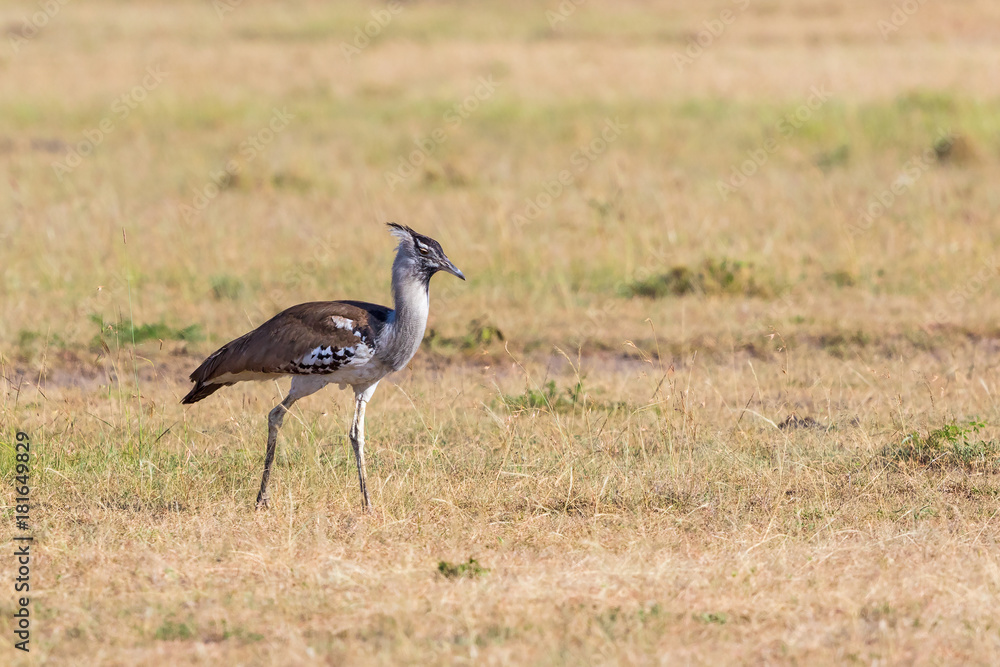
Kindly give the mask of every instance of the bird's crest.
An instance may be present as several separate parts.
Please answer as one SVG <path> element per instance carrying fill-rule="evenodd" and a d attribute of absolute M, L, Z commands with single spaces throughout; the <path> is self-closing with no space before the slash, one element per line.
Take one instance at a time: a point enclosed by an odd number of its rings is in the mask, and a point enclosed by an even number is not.
<path fill-rule="evenodd" d="M 386 223 L 390 228 L 392 235 L 396 237 L 400 240 L 400 247 L 404 247 L 411 251 L 419 250 L 421 253 L 435 249 L 443 254 L 439 243 L 430 237 L 422 234 L 405 225 L 401 225 L 393 222 Z"/>
<path fill-rule="evenodd" d="M 412 239 L 416 232 L 406 225 L 401 225 L 394 222 L 388 222 L 387 225 L 390 229 L 392 235 L 402 240 Z"/>

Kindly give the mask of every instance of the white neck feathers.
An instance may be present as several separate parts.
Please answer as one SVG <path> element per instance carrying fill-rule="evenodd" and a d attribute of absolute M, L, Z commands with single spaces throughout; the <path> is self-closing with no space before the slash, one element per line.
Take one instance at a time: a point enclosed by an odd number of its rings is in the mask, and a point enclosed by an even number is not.
<path fill-rule="evenodd" d="M 380 337 L 378 355 L 394 370 L 399 370 L 405 366 L 417 351 L 424 336 L 429 312 L 429 286 L 427 281 L 413 271 L 411 261 L 400 252 L 393 263 L 392 285 L 394 309 Z"/>

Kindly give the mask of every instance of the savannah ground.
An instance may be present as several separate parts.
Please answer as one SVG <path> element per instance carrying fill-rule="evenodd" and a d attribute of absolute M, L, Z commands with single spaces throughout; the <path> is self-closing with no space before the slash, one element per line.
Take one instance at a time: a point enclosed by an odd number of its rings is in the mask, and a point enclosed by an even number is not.
<path fill-rule="evenodd" d="M 6 3 L 0 11 L 0 221 L 3 521 L 0 572 L 3 664 L 446 664 L 996 664 L 1000 659 L 1000 283 L 1000 96 L 1000 6 L 993 2 L 914 3 L 897 15 L 889 2 L 753 1 L 745 3 L 588 3 L 555 17 L 559 4 L 425 2 L 394 7 L 357 3 L 66 2 L 33 33 L 34 2 Z M 351 396 L 332 387 L 298 403 L 284 423 L 268 512 L 252 509 L 264 453 L 266 415 L 288 384 L 237 385 L 185 409 L 186 375 L 214 348 L 301 300 L 350 298 L 386 303 L 393 243 L 383 224 L 391 219 L 436 237 L 470 281 L 440 275 L 432 281 L 430 333 L 410 368 L 382 382 L 368 410 L 369 483 L 376 512 L 363 516 L 348 432 Z M 14 437 L 19 429 L 31 435 L 31 654 L 13 650 L 15 500 Z M 355 38 L 380 15 L 371 44 Z"/>

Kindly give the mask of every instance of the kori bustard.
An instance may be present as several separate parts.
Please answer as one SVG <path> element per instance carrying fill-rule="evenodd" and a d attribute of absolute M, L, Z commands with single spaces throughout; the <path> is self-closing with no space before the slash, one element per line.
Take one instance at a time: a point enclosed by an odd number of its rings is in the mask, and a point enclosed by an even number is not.
<path fill-rule="evenodd" d="M 364 423 L 366 405 L 383 377 L 404 367 L 415 354 L 424 335 L 429 310 L 429 281 L 436 272 L 445 271 L 465 280 L 465 276 L 447 257 L 438 242 L 403 225 L 388 223 L 392 233 L 399 241 L 392 269 L 393 308 L 357 301 L 310 302 L 288 308 L 252 331 L 228 343 L 209 356 L 189 377 L 196 385 L 180 402 L 188 404 L 202 400 L 222 387 L 248 380 L 266 380 L 289 375 L 293 378 L 286 398 L 271 410 L 263 476 L 256 503 L 257 509 L 268 506 L 268 482 L 275 451 L 277 435 L 286 413 L 296 401 L 331 383 L 352 387 L 355 395 L 354 415 L 349 437 L 355 454 L 364 510 L 371 508 L 366 482 Z"/>

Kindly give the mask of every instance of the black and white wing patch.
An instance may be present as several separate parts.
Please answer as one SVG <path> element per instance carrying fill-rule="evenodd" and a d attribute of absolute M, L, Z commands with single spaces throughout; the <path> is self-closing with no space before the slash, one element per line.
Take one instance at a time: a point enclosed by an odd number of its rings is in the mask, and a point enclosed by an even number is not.
<path fill-rule="evenodd" d="M 370 361 L 375 351 L 374 341 L 370 338 L 371 330 L 368 326 L 357 326 L 356 322 L 343 316 L 334 315 L 329 317 L 329 323 L 337 330 L 337 335 L 331 336 L 330 344 L 321 344 L 309 350 L 305 354 L 289 363 L 283 370 L 294 374 L 329 374 L 344 369 L 362 367 Z"/>

